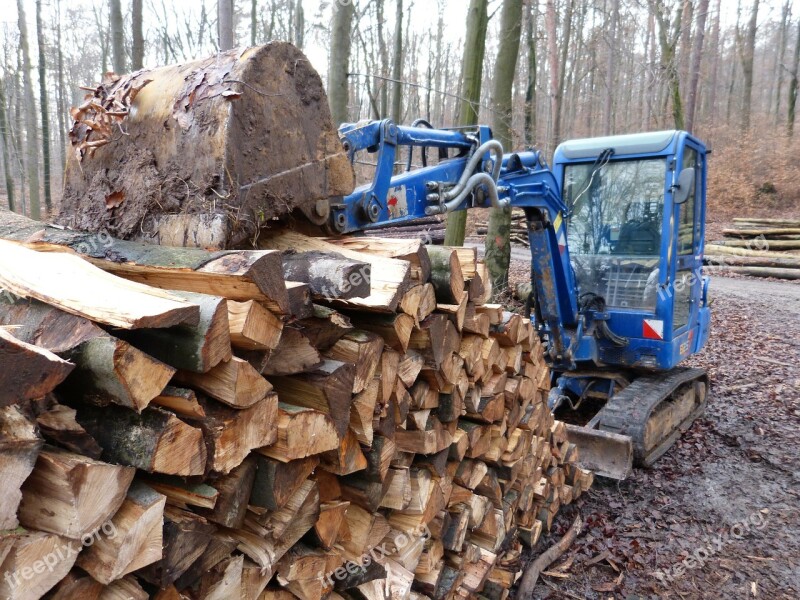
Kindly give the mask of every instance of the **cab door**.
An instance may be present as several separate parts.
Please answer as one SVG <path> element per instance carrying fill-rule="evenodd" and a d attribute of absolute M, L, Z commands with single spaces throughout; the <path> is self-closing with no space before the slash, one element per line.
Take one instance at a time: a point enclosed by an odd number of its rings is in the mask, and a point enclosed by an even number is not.
<path fill-rule="evenodd" d="M 694 168 L 695 172 L 694 182 L 687 199 L 683 204 L 673 205 L 674 230 L 673 228 L 674 242 L 672 248 L 675 258 L 674 262 L 673 295 L 673 339 L 682 335 L 696 324 L 703 291 L 703 282 L 701 278 L 704 211 L 705 173 L 705 149 L 687 137 L 681 151 L 677 158 L 680 168 L 676 173 L 676 179 L 684 169 Z M 691 348 L 691 338 L 682 343 L 679 352 L 682 357 L 688 354 Z"/>

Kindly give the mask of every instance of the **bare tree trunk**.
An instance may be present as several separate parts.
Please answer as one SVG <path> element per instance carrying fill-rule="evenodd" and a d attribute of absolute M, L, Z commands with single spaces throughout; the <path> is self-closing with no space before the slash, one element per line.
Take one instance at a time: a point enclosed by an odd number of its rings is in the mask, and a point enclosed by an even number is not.
<path fill-rule="evenodd" d="M 777 87 L 775 99 L 775 118 L 774 122 L 776 126 L 780 125 L 780 114 L 782 95 L 782 91 L 784 80 L 784 63 L 786 51 L 789 23 L 789 18 L 792 4 L 791 0 L 787 0 L 782 9 L 781 23 L 779 35 L 779 48 L 776 63 L 776 69 Z"/>
<path fill-rule="evenodd" d="M 661 50 L 661 68 L 665 73 L 672 102 L 674 127 L 678 129 L 684 129 L 684 119 L 680 88 L 680 81 L 676 58 L 676 48 L 681 33 L 683 5 L 678 4 L 671 32 L 669 15 L 658 0 L 648 0 L 651 11 L 654 15 L 659 26 L 659 38 Z M 666 95 L 664 100 L 666 103 Z"/>
<path fill-rule="evenodd" d="M 113 69 L 118 74 L 127 73 L 124 38 L 123 19 L 120 0 L 109 0 L 112 54 Z"/>
<path fill-rule="evenodd" d="M 304 47 L 305 21 L 305 17 L 302 0 L 296 0 L 294 30 L 295 28 L 295 44 L 301 51 Z"/>
<path fill-rule="evenodd" d="M 396 0 L 396 11 L 395 36 L 393 54 L 393 60 L 392 77 L 395 81 L 393 85 L 392 104 L 392 119 L 399 124 L 402 117 L 402 85 L 400 81 L 403 77 L 402 67 L 403 47 L 403 0 Z"/>
<path fill-rule="evenodd" d="M 9 146 L 7 137 L 8 125 L 6 111 L 5 82 L 3 79 L 0 83 L 0 143 L 2 144 L 3 166 L 5 181 L 5 186 L 8 202 L 8 208 L 12 211 L 16 211 L 14 191 L 14 183 L 10 167 L 9 152 Z"/>
<path fill-rule="evenodd" d="M 379 50 L 380 66 L 380 76 L 385 78 L 389 76 L 388 53 L 384 32 L 384 0 L 376 0 L 377 29 Z M 380 97 L 380 119 L 386 118 L 389 109 L 388 90 L 388 83 L 385 79 L 379 81 Z"/>
<path fill-rule="evenodd" d="M 532 0 L 528 7 L 528 11 L 526 38 L 526 43 L 528 52 L 527 75 L 527 83 L 525 99 L 525 137 L 527 144 L 532 145 L 536 143 L 536 128 L 537 124 L 536 117 L 537 105 L 536 96 L 537 74 L 536 29 L 537 24 L 538 8 L 538 1 Z"/>
<path fill-rule="evenodd" d="M 609 39 L 608 50 L 606 76 L 606 83 L 607 91 L 605 100 L 604 131 L 604 135 L 611 135 L 613 128 L 613 99 L 615 91 L 615 68 L 619 57 L 616 51 L 618 47 L 616 41 L 618 20 L 619 18 L 619 0 L 613 0 L 611 12 L 611 20 L 608 35 Z"/>
<path fill-rule="evenodd" d="M 234 48 L 233 13 L 233 0 L 217 0 L 218 24 L 218 39 L 219 51 L 222 52 Z"/>
<path fill-rule="evenodd" d="M 132 0 L 132 17 L 131 21 L 132 29 L 131 62 L 131 70 L 135 71 L 143 68 L 144 50 L 143 23 L 143 11 L 142 0 Z"/>
<path fill-rule="evenodd" d="M 559 123 L 560 119 L 559 72 L 560 68 L 557 38 L 557 20 L 556 9 L 554 0 L 547 0 L 545 16 L 545 22 L 547 41 L 548 64 L 550 80 L 549 84 L 550 104 L 550 134 L 547 147 L 549 154 L 554 151 L 559 141 L 560 135 Z"/>
<path fill-rule="evenodd" d="M 57 61 L 57 119 L 59 135 L 59 151 L 61 172 L 63 173 L 66 157 L 66 102 L 65 100 L 66 88 L 64 81 L 64 63 L 61 32 L 61 0 L 56 0 L 56 25 L 57 39 L 56 43 Z"/>
<path fill-rule="evenodd" d="M 710 93 L 707 110 L 708 114 L 706 116 L 712 119 L 716 117 L 716 109 L 717 91 L 719 67 L 719 61 L 722 50 L 719 45 L 720 43 L 720 20 L 721 0 L 716 0 L 714 22 L 712 28 L 711 47 L 713 49 L 713 60 L 711 74 L 710 89 Z"/>
<path fill-rule="evenodd" d="M 17 0 L 18 18 L 23 75 L 24 104 L 25 126 L 27 136 L 26 147 L 29 194 L 30 218 L 37 220 L 41 219 L 39 187 L 40 183 L 38 169 L 39 165 L 38 127 L 36 113 L 36 106 L 31 77 L 31 64 L 29 52 L 27 25 L 23 4 L 23 0 Z"/>
<path fill-rule="evenodd" d="M 507 151 L 511 151 L 513 144 L 511 125 L 513 102 L 512 94 L 520 43 L 522 8 L 522 0 L 504 0 L 502 7 L 499 46 L 494 75 L 494 115 L 492 129 L 495 137 Z M 511 250 L 510 240 L 511 208 L 491 208 L 485 242 L 485 257 L 492 281 L 495 293 L 502 294 L 508 287 L 508 273 Z"/>
<path fill-rule="evenodd" d="M 686 130 L 692 132 L 693 130 L 696 106 L 697 100 L 696 101 L 700 74 L 705 30 L 705 24 L 708 10 L 709 0 L 700 0 L 698 6 L 697 23 L 691 61 L 690 86 L 687 101 L 687 107 Z"/>
<path fill-rule="evenodd" d="M 251 9 L 250 46 L 256 46 L 258 18 L 257 20 L 258 4 L 258 0 L 251 0 Z"/>
<path fill-rule="evenodd" d="M 328 88 L 328 94 L 334 126 L 348 121 L 348 88 L 347 84 L 351 47 L 351 31 L 354 12 L 353 2 L 343 3 L 334 3 L 329 65 Z"/>
<path fill-rule="evenodd" d="M 746 132 L 750 130 L 753 75 L 753 69 L 759 0 L 754 0 L 752 5 L 750 19 L 747 26 L 744 39 L 739 39 L 739 49 L 744 83 L 741 128 L 742 132 Z"/>
<path fill-rule="evenodd" d="M 468 10 L 461 79 L 462 85 L 460 94 L 462 98 L 460 106 L 458 123 L 462 126 L 469 126 L 476 125 L 478 120 L 486 37 L 486 33 L 488 25 L 488 0 L 471 0 Z M 445 238 L 445 245 L 456 246 L 462 246 L 465 238 L 466 216 L 466 210 L 448 214 Z"/>
<path fill-rule="evenodd" d="M 797 29 L 797 34 L 792 65 L 792 75 L 789 86 L 789 97 L 787 115 L 787 130 L 789 137 L 793 137 L 796 104 L 798 92 L 798 68 L 800 65 L 800 20 L 798 20 Z"/>
<path fill-rule="evenodd" d="M 693 0 L 683 0 L 682 20 L 683 26 L 681 27 L 679 57 L 680 67 L 679 74 L 680 80 L 685 82 L 689 80 L 690 58 L 692 47 L 691 33 L 692 27 L 694 3 Z"/>
<path fill-rule="evenodd" d="M 37 0 L 35 5 L 36 11 L 37 43 L 38 49 L 38 69 L 40 104 L 40 112 L 42 124 L 42 146 L 43 168 L 43 184 L 46 216 L 50 216 L 52 212 L 51 181 L 50 140 L 50 133 L 48 99 L 46 75 L 45 42 L 41 12 L 41 0 Z"/>

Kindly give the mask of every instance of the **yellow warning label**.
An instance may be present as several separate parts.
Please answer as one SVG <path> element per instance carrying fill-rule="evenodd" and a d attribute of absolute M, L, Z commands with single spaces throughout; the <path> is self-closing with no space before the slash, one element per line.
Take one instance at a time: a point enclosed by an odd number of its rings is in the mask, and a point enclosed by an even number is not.
<path fill-rule="evenodd" d="M 559 212 L 554 222 L 554 228 L 556 232 L 559 230 L 562 224 L 563 219 L 562 218 L 562 214 Z"/>

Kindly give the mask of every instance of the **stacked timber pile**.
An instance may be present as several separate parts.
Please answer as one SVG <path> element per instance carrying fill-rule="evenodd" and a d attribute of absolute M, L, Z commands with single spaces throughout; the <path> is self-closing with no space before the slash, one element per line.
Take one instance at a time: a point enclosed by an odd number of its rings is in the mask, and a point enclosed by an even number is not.
<path fill-rule="evenodd" d="M 724 239 L 705 246 L 705 263 L 713 268 L 751 276 L 787 279 L 800 279 L 800 220 L 757 218 L 734 218 L 734 228 L 723 229 Z"/>
<path fill-rule="evenodd" d="M 528 247 L 529 243 L 527 225 L 527 221 L 525 215 L 516 210 L 512 215 L 511 221 L 510 238 L 511 242 L 517 243 Z M 476 235 L 488 235 L 488 221 L 476 223 Z"/>
<path fill-rule="evenodd" d="M 364 232 L 365 235 L 387 238 L 404 239 L 409 239 L 414 238 L 422 240 L 426 244 L 433 244 L 440 245 L 444 243 L 446 223 L 443 217 L 437 215 L 419 218 L 400 225 L 391 225 L 383 227 L 377 227 Z"/>
<path fill-rule="evenodd" d="M 0 510 L 0 598 L 135 599 L 505 598 L 520 573 L 522 545 L 533 545 L 561 507 L 591 486 L 592 474 L 576 467 L 576 450 L 567 440 L 564 424 L 554 421 L 544 401 L 550 378 L 531 322 L 489 303 L 486 271 L 472 249 L 425 247 L 418 242 L 376 238 L 325 240 L 287 232 L 270 237 L 265 250 L 212 252 L 196 249 L 155 247 L 52 228 L 0 212 L 0 357 L 0 476 L 5 488 Z"/>

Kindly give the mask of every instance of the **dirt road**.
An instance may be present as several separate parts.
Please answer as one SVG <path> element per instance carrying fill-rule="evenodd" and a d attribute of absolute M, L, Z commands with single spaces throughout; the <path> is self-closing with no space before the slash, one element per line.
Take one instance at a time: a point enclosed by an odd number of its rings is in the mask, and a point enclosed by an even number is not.
<path fill-rule="evenodd" d="M 539 543 L 535 556 L 559 538 L 579 510 L 585 523 L 584 533 L 537 585 L 536 598 L 800 598 L 800 284 L 717 277 L 712 280 L 713 326 L 710 343 L 692 362 L 709 370 L 713 385 L 708 411 L 651 470 L 637 470 L 632 478 L 622 483 L 601 482 L 575 505 L 561 512 L 555 532 Z"/>

